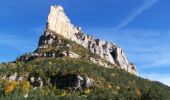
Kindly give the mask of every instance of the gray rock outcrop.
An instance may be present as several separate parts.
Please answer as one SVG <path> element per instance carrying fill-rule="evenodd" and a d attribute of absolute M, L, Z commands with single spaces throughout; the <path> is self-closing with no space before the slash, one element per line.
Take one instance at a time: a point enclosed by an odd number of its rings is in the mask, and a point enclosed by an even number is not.
<path fill-rule="evenodd" d="M 59 74 L 52 77 L 51 78 L 51 83 L 53 86 L 57 86 L 58 88 L 63 89 L 68 88 L 68 89 L 70 88 L 76 90 L 84 91 L 86 88 L 90 88 L 94 86 L 95 81 L 93 79 L 86 76 L 87 77 L 83 77 L 79 75 L 75 74 L 69 74 L 57 73 Z"/>

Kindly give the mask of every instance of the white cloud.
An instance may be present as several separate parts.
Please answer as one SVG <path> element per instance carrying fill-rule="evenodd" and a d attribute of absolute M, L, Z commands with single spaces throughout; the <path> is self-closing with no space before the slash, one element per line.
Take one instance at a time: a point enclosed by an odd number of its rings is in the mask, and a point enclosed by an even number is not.
<path fill-rule="evenodd" d="M 168 74 L 159 74 L 155 73 L 147 74 L 149 73 L 145 74 L 142 74 L 140 75 L 141 77 L 149 79 L 154 81 L 158 81 L 163 83 L 169 86 L 170 86 L 170 77 L 169 79 L 170 73 Z"/>
<path fill-rule="evenodd" d="M 145 0 L 143 4 L 134 10 L 120 23 L 115 29 L 116 30 L 122 29 L 124 27 L 134 20 L 135 18 L 141 14 L 146 10 L 150 8 L 156 3 L 159 1 L 157 0 Z"/>
<path fill-rule="evenodd" d="M 151 54 L 149 55 L 150 54 L 146 55 L 146 53 L 143 57 L 139 57 L 139 58 L 143 58 L 145 63 L 139 67 L 141 67 L 146 69 L 149 68 L 170 68 L 170 58 L 169 60 L 170 56 L 170 53 L 168 52 L 163 52 L 165 53 L 160 53 L 156 54 L 156 53 L 152 55 Z"/>

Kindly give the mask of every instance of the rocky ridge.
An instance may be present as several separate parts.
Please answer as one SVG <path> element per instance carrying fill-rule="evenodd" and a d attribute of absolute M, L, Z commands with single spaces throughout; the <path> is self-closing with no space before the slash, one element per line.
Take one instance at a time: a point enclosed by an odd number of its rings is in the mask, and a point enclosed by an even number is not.
<path fill-rule="evenodd" d="M 112 68 L 114 64 L 115 65 L 119 68 L 124 70 L 132 74 L 137 75 L 138 75 L 138 73 L 136 69 L 136 66 L 128 61 L 122 49 L 117 45 L 113 43 L 106 41 L 101 40 L 99 39 L 95 39 L 93 36 L 84 34 L 81 28 L 76 27 L 72 24 L 70 20 L 66 15 L 62 6 L 51 6 L 49 16 L 48 14 L 48 18 L 46 28 L 44 33 L 40 38 L 39 42 L 39 46 L 37 50 L 28 57 L 29 56 L 22 56 L 18 59 L 21 60 L 28 60 L 37 57 L 57 57 L 68 56 L 72 58 L 78 59 L 79 58 L 83 58 L 82 55 L 78 54 L 78 53 L 73 51 L 67 50 L 66 49 L 61 51 L 61 50 L 56 51 L 42 52 L 38 52 L 44 49 L 49 49 L 49 46 L 53 46 L 53 48 L 55 43 L 56 44 L 55 47 L 61 47 L 61 45 L 57 45 L 59 44 L 63 44 L 64 42 L 62 41 L 67 40 L 68 40 L 80 45 L 86 49 L 90 50 L 90 52 L 98 56 L 97 58 L 92 56 L 89 56 L 88 59 L 90 61 L 101 66 Z M 66 46 L 64 47 L 70 48 L 73 46 L 72 45 L 68 43 L 64 45 Z"/>

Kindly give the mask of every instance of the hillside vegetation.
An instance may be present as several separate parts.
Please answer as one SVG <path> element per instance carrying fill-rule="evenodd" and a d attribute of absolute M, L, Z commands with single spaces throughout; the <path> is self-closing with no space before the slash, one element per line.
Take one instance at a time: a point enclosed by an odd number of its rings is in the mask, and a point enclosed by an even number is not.
<path fill-rule="evenodd" d="M 64 56 L 58 55 L 55 57 L 39 57 L 33 58 L 31 54 L 26 54 L 22 56 L 30 59 L 26 61 L 18 60 L 13 62 L 5 63 L 0 64 L 0 100 L 6 99 L 19 100 L 25 98 L 35 100 L 57 100 L 55 99 L 64 100 L 109 100 L 151 100 L 170 100 L 170 87 L 158 82 L 154 82 L 149 80 L 138 77 L 127 72 L 115 65 L 112 65 L 112 68 L 106 68 L 93 63 L 93 62 L 89 61 L 89 57 L 100 58 L 98 55 L 92 53 L 87 49 L 79 45 L 74 42 L 64 39 L 60 38 L 61 43 L 56 41 L 51 45 L 47 45 L 48 47 L 44 49 L 40 49 L 40 48 L 35 51 L 37 53 L 49 53 L 54 52 L 71 51 L 76 53 L 82 56 L 78 59 L 75 59 L 68 56 Z M 93 86 L 85 89 L 81 90 L 74 89 L 70 87 L 64 88 L 60 88 L 53 84 L 43 84 L 43 86 L 36 89 L 31 84 L 27 76 L 31 75 L 35 77 L 39 77 L 44 80 L 48 80 L 50 78 L 55 77 L 60 73 L 65 76 L 69 75 L 74 76 L 90 77 L 95 81 Z M 16 80 L 10 81 L 9 78 L 4 78 L 4 75 L 8 77 L 14 74 L 15 72 L 18 76 L 22 76 L 22 80 Z M 68 82 L 62 83 L 64 84 Z"/>
<path fill-rule="evenodd" d="M 75 100 L 84 99 L 82 100 L 91 99 L 97 99 L 101 100 L 101 99 L 124 100 L 170 100 L 170 88 L 158 82 L 154 82 L 135 76 L 128 73 L 122 70 L 115 68 L 111 69 L 102 67 L 96 65 L 82 60 L 72 59 L 68 57 L 63 57 L 61 58 L 38 58 L 33 60 L 29 62 L 25 62 L 5 63 L 0 65 L 0 69 L 1 77 L 4 75 L 11 74 L 15 72 L 22 76 L 26 75 L 28 73 L 35 74 L 45 79 L 49 78 L 48 77 L 56 75 L 58 72 L 62 72 L 66 74 L 68 73 L 72 73 L 77 74 L 83 76 L 88 76 L 94 79 L 95 83 L 93 88 L 88 88 L 85 90 L 83 92 L 69 89 L 59 89 L 58 87 L 52 86 L 44 86 L 35 90 L 34 91 L 32 87 L 27 80 L 20 82 L 22 83 L 13 82 L 13 83 L 9 85 L 7 80 L 1 81 L 0 84 L 1 89 L 0 90 L 0 99 L 11 99 L 15 100 L 24 99 L 23 95 L 25 92 L 29 92 L 29 95 L 27 99 L 32 99 L 39 100 L 37 99 L 45 100 L 49 99 L 50 100 L 62 99 Z"/>

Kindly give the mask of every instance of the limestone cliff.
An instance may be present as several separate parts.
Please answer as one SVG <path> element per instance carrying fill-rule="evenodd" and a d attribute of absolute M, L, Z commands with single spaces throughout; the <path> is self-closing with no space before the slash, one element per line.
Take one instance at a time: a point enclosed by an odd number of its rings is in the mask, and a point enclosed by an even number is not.
<path fill-rule="evenodd" d="M 89 35 L 84 34 L 81 30 L 80 28 L 76 27 L 72 24 L 70 20 L 66 15 L 62 7 L 63 6 L 51 6 L 50 12 L 48 17 L 46 30 L 48 30 L 53 31 L 59 35 L 64 37 L 72 41 L 74 41 L 79 44 L 80 44 L 84 47 L 90 49 L 92 53 L 94 53 L 98 55 L 102 58 L 110 62 L 110 63 L 118 65 L 118 66 L 127 71 L 136 75 L 137 75 L 137 73 L 136 68 L 134 64 L 130 63 L 129 62 L 126 57 L 124 53 L 121 48 L 117 45 L 107 41 L 99 40 L 101 39 L 96 39 L 93 37 Z"/>
<path fill-rule="evenodd" d="M 63 6 L 51 6 L 50 11 L 47 22 L 46 28 L 44 33 L 41 37 L 39 41 L 39 46 L 37 50 L 32 54 L 32 57 L 21 57 L 20 59 L 24 60 L 26 59 L 27 60 L 36 57 L 54 57 L 69 56 L 69 57 L 78 59 L 79 58 L 85 58 L 84 56 L 89 56 L 85 59 L 89 61 L 104 67 L 112 68 L 114 66 L 113 65 L 118 67 L 119 68 L 124 70 L 135 75 L 139 75 L 136 69 L 136 66 L 128 61 L 124 53 L 121 48 L 117 45 L 113 43 L 106 41 L 101 40 L 99 39 L 95 39 L 93 36 L 85 34 L 81 31 L 81 28 L 76 27 L 72 24 L 70 20 L 66 15 L 62 7 Z M 66 40 L 68 40 L 80 45 L 86 49 L 87 49 L 92 53 L 100 57 L 94 57 L 90 55 L 92 54 L 85 54 L 85 51 L 82 52 L 86 55 L 80 54 L 74 49 L 78 47 L 76 47 L 69 43 L 62 42 Z M 52 46 L 55 50 L 49 50 Z M 44 51 L 45 48 L 47 52 L 38 52 L 40 51 Z M 63 49 L 64 45 L 67 49 Z M 57 50 L 55 49 L 58 48 Z"/>

